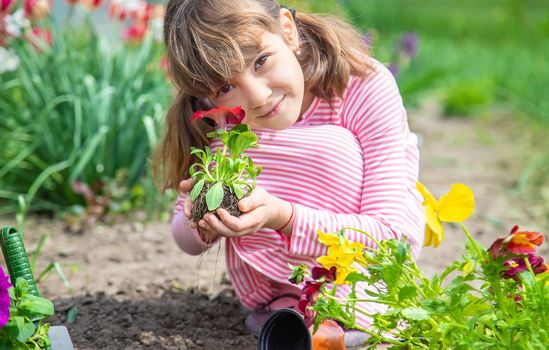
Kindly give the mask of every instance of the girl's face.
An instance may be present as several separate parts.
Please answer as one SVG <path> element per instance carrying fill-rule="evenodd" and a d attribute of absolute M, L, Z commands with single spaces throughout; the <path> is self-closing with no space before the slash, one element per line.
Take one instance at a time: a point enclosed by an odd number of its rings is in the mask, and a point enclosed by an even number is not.
<path fill-rule="evenodd" d="M 246 116 L 243 122 L 253 127 L 281 130 L 292 126 L 300 117 L 313 99 L 308 93 L 304 100 L 305 89 L 303 72 L 294 51 L 298 49 L 297 32 L 290 14 L 285 10 L 281 10 L 281 18 L 282 34 L 276 34 L 266 31 L 262 33 L 260 49 L 249 67 L 231 81 L 217 89 L 215 95 L 209 97 L 215 106 L 241 107 L 245 110 Z"/>

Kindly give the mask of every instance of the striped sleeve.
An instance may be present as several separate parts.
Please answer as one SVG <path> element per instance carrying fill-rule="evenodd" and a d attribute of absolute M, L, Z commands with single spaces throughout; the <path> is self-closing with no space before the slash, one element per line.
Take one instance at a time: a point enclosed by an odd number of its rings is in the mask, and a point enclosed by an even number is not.
<path fill-rule="evenodd" d="M 215 241 L 209 244 L 203 241 L 198 231 L 192 228 L 188 219 L 185 215 L 183 209 L 183 202 L 189 194 L 180 194 L 176 202 L 173 214 L 171 225 L 172 235 L 179 248 L 191 255 L 199 255 L 214 245 L 218 241 Z"/>
<path fill-rule="evenodd" d="M 378 240 L 399 238 L 404 234 L 415 238 L 409 241 L 413 244 L 419 242 L 421 219 L 411 215 L 408 206 L 416 208 L 421 207 L 411 188 L 417 180 L 418 157 L 415 136 L 411 138 L 406 114 L 398 88 L 392 74 L 379 63 L 377 69 L 367 80 L 353 78 L 344 97 L 340 118 L 341 125 L 350 130 L 356 137 L 363 152 L 363 177 L 359 212 L 351 214 L 336 213 L 314 209 L 301 205 L 296 205 L 296 218 L 293 227 L 290 252 L 297 255 L 318 256 L 325 254 L 327 248 L 317 240 L 316 229 L 320 229 L 326 232 L 334 232 L 345 227 L 357 228 L 368 232 Z M 347 238 L 374 247 L 373 243 L 366 235 L 353 231 L 346 231 Z M 342 179 L 334 179 L 334 186 L 343 186 L 345 182 L 344 175 Z"/>

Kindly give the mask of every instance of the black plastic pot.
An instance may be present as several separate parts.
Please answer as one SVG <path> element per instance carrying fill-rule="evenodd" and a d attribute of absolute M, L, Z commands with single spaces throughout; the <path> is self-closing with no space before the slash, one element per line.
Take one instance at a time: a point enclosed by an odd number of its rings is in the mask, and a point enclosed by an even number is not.
<path fill-rule="evenodd" d="M 310 332 L 305 324 L 301 315 L 294 310 L 286 308 L 273 312 L 265 322 L 260 332 L 257 350 L 312 350 L 312 341 Z"/>

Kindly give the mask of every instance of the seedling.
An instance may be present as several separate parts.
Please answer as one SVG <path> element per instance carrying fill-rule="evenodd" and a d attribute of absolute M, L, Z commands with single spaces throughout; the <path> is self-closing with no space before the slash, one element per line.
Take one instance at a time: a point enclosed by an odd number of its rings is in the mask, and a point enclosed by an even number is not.
<path fill-rule="evenodd" d="M 238 201 L 253 191 L 256 185 L 256 179 L 261 172 L 261 166 L 255 166 L 251 158 L 244 154 L 247 149 L 257 147 L 258 139 L 247 124 L 238 124 L 228 131 L 220 129 L 207 134 L 208 138 L 219 138 L 223 145 L 212 151 L 207 145 L 204 150 L 192 147 L 191 154 L 196 156 L 200 161 L 190 166 L 189 173 L 195 183 L 190 194 L 190 198 L 193 203 L 192 212 L 193 221 L 198 222 L 208 212 L 214 212 L 220 207 L 225 209 L 232 215 L 237 216 L 241 214 L 237 205 Z"/>

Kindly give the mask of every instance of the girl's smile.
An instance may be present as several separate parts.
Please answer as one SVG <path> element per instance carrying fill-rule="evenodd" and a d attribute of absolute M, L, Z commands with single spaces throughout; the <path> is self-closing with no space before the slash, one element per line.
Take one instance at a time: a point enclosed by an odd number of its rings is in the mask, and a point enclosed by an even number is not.
<path fill-rule="evenodd" d="M 275 105 L 274 107 L 270 108 L 269 112 L 268 112 L 265 114 L 258 117 L 259 118 L 266 119 L 270 119 L 274 117 L 279 113 L 283 106 L 284 98 L 285 100 L 285 94 Z"/>

